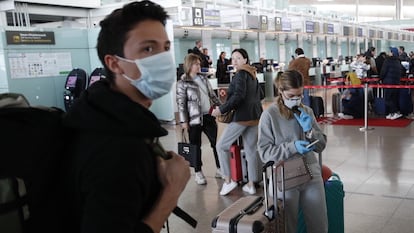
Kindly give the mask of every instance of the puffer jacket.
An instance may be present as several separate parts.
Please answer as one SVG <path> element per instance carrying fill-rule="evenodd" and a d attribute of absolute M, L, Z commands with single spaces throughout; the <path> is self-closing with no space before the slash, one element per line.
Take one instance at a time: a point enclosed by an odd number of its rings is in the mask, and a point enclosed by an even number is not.
<path fill-rule="evenodd" d="M 185 74 L 181 76 L 181 79 L 177 82 L 176 93 L 176 98 L 179 116 L 180 123 L 189 123 L 189 125 L 195 125 L 202 124 L 202 120 L 203 114 L 201 108 L 201 104 L 200 89 L 198 85 L 192 78 Z M 211 86 L 209 81 L 203 76 L 199 76 L 204 84 L 206 85 L 211 106 L 219 106 L 221 103 Z"/>
<path fill-rule="evenodd" d="M 383 64 L 380 75 L 380 79 L 381 79 L 383 84 L 399 84 L 403 73 L 403 69 L 404 69 L 398 57 L 394 56 L 393 56 L 386 58 Z"/>
<path fill-rule="evenodd" d="M 232 121 L 240 124 L 249 126 L 258 125 L 259 120 L 260 116 L 263 111 L 261 101 L 264 97 L 263 93 L 256 78 L 256 73 L 255 68 L 247 64 L 245 64 L 237 71 L 231 82 L 227 91 L 227 99 L 225 103 L 220 106 L 220 112 L 225 113 L 232 110 L 236 110 L 235 111 Z"/>

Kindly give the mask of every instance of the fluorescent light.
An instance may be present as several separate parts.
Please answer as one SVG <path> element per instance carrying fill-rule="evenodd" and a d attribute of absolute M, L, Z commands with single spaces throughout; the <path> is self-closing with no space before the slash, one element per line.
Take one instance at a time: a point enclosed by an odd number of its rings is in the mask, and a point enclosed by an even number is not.
<path fill-rule="evenodd" d="M 332 2 L 334 0 L 316 0 L 319 2 Z"/>

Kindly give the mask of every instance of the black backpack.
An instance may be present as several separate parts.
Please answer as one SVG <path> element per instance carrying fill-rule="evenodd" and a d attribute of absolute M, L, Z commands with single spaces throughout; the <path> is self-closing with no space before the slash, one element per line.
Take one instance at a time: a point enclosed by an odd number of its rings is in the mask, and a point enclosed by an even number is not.
<path fill-rule="evenodd" d="M 0 232 L 15 233 L 40 232 L 60 232 L 61 217 L 58 213 L 62 211 L 59 205 L 62 196 L 59 191 L 61 164 L 64 151 L 64 132 L 62 124 L 63 111 L 56 108 L 31 107 L 23 96 L 19 94 L 8 93 L 0 95 L 0 120 L 1 130 L 0 147 L 2 151 L 0 155 Z"/>

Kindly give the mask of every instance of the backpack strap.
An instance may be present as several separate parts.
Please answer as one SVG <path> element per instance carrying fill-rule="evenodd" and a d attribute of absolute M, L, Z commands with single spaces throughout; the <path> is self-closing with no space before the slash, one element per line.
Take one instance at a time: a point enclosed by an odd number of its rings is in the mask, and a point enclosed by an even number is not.
<path fill-rule="evenodd" d="M 174 208 L 173 213 L 178 217 L 182 219 L 186 222 L 191 226 L 194 228 L 196 228 L 197 224 L 197 221 L 191 216 L 179 207 L 178 206 Z"/>

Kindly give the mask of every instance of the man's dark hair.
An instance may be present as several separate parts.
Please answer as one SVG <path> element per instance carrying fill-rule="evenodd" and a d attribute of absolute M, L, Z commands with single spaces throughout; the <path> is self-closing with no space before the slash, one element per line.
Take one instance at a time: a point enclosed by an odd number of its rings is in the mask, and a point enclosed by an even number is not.
<path fill-rule="evenodd" d="M 304 52 L 302 48 L 298 48 L 295 50 L 295 54 L 300 55 L 304 54 Z"/>
<path fill-rule="evenodd" d="M 246 50 L 242 48 L 237 48 L 239 49 L 235 49 L 232 51 L 232 55 L 234 52 L 239 52 L 245 60 L 246 59 L 247 59 L 246 64 L 250 64 L 250 62 L 248 54 Z"/>
<path fill-rule="evenodd" d="M 405 47 L 403 46 L 399 46 L 400 49 L 403 53 L 405 51 Z"/>
<path fill-rule="evenodd" d="M 109 54 L 114 55 L 124 56 L 123 49 L 126 39 L 127 33 L 135 26 L 139 23 L 146 20 L 153 20 L 161 22 L 165 26 L 168 16 L 165 10 L 159 5 L 150 1 L 133 2 L 125 5 L 121 8 L 115 10 L 103 20 L 100 23 L 101 30 L 100 30 L 97 41 L 97 48 L 98 56 L 105 69 L 107 72 L 107 79 L 111 82 L 113 82 L 114 76 L 110 69 L 105 65 L 104 57 Z"/>

